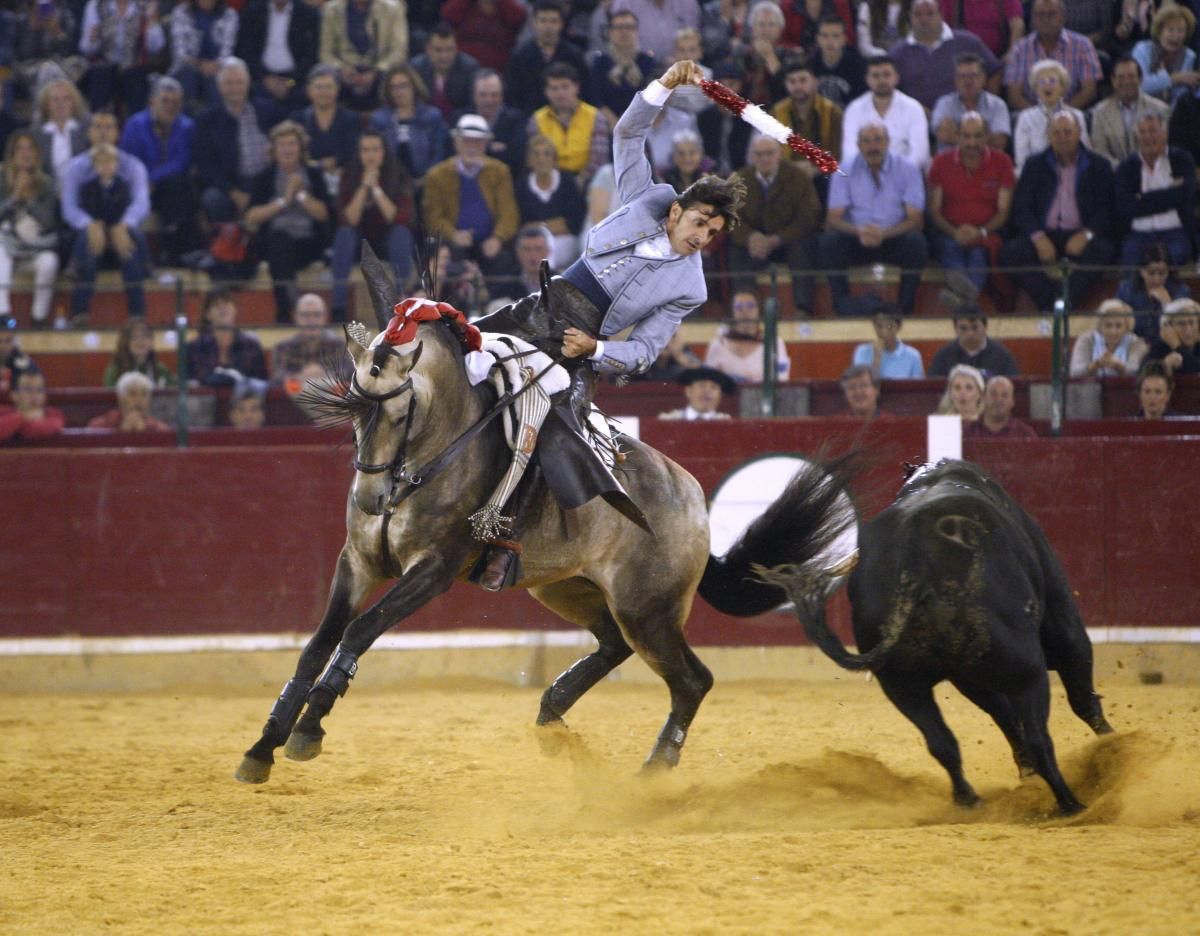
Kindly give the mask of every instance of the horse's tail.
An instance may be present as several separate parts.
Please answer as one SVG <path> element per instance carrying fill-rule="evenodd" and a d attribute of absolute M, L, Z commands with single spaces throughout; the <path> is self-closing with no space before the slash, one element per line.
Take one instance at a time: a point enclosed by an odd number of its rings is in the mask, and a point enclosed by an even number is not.
<path fill-rule="evenodd" d="M 783 566 L 804 568 L 831 546 L 844 531 L 856 522 L 853 510 L 847 510 L 847 489 L 859 459 L 856 452 L 828 461 L 816 460 L 800 470 L 780 496 L 746 530 L 723 557 L 710 556 L 699 588 L 699 595 L 715 609 L 729 615 L 747 617 L 764 613 L 789 601 L 785 589 L 760 578 L 756 567 L 773 568 Z"/>

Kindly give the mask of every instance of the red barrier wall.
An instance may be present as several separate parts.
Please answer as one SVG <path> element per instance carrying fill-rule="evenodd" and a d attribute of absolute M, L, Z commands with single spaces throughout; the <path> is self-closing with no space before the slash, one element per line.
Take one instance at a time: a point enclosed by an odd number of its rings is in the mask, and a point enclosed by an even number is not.
<path fill-rule="evenodd" d="M 4 576 L 0 636 L 175 634 L 311 630 L 319 617 L 345 526 L 341 508 L 351 476 L 348 452 L 321 444 L 141 449 L 11 449 L 0 452 L 0 565 Z M 1200 580 L 1191 557 L 1200 529 L 1200 438 L 1105 437 L 969 443 L 967 453 L 991 470 L 1042 524 L 1062 560 L 1090 626 L 1194 626 L 1200 615 Z M 822 446 L 861 445 L 875 461 L 855 498 L 866 516 L 887 504 L 900 482 L 899 464 L 924 453 L 924 420 L 897 418 L 863 424 L 847 420 L 750 421 L 720 424 L 643 423 L 643 437 L 691 470 L 709 493 L 738 463 L 769 452 L 814 452 Z M 493 598 L 472 587 L 458 586 L 404 625 L 411 629 L 561 627 L 561 622 L 521 593 Z M 723 617 L 697 601 L 688 632 L 698 644 L 782 644 L 803 642 L 796 620 L 780 614 L 744 621 Z M 844 629 L 844 605 L 834 617 Z"/>

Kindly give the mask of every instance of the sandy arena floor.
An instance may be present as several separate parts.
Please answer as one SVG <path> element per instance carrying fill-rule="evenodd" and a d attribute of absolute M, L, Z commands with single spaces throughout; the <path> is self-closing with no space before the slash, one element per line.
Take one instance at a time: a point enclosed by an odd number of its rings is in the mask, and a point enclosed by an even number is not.
<path fill-rule="evenodd" d="M 985 807 L 966 813 L 949 805 L 948 782 L 910 727 L 873 686 L 850 677 L 839 685 L 769 682 L 718 683 L 695 724 L 679 770 L 651 781 L 635 775 L 667 711 L 665 688 L 607 682 L 582 700 L 570 720 L 575 733 L 556 758 L 543 755 L 532 726 L 538 691 L 481 682 L 425 683 L 400 691 L 351 690 L 329 720 L 324 756 L 302 765 L 279 758 L 271 782 L 258 788 L 236 784 L 231 775 L 274 700 L 268 695 L 216 697 L 198 695 L 0 696 L 0 933 L 560 933 L 1182 934 L 1200 932 L 1200 687 L 1110 687 L 1105 704 L 1118 735 L 1097 741 L 1055 693 L 1053 729 L 1065 775 L 1090 810 L 1071 821 L 1053 819 L 1049 789 L 1038 779 L 1019 782 L 1000 732 L 949 688 L 940 694 Z"/>

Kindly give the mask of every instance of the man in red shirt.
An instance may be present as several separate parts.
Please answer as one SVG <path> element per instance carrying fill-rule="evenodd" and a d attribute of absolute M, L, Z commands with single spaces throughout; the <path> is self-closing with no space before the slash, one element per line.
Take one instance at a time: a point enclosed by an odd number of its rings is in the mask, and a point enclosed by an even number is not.
<path fill-rule="evenodd" d="M 1036 434 L 1030 426 L 1012 417 L 1014 405 L 1014 389 L 1012 381 L 1006 377 L 997 375 L 989 378 L 985 389 L 982 414 L 978 420 L 965 424 L 964 437 L 971 438 L 1036 438 Z"/>
<path fill-rule="evenodd" d="M 932 237 L 933 253 L 945 268 L 963 271 L 980 291 L 983 287 L 988 267 L 995 264 L 1001 243 L 998 233 L 1008 222 L 1015 183 L 1012 161 L 1006 154 L 987 146 L 987 124 L 977 112 L 966 112 L 959 123 L 959 145 L 938 154 L 934 159 L 929 172 L 928 197 L 929 215 L 936 229 Z"/>
<path fill-rule="evenodd" d="M 19 372 L 15 377 L 11 395 L 13 407 L 0 407 L 0 443 L 13 439 L 31 440 L 52 436 L 62 431 L 65 426 L 65 418 L 60 409 L 46 406 L 46 385 L 44 376 L 36 369 Z"/>

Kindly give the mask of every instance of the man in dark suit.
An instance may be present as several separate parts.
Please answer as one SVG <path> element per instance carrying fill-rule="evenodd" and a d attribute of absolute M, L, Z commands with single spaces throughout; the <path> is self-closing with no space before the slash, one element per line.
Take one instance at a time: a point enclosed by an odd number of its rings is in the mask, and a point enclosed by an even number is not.
<path fill-rule="evenodd" d="M 438 109 L 448 124 L 452 121 L 454 114 L 470 106 L 473 77 L 479 68 L 479 62 L 473 57 L 459 51 L 453 28 L 445 22 L 438 24 L 430 34 L 423 53 L 413 58 L 412 65 L 424 81 L 429 93 L 429 103 Z"/>
<path fill-rule="evenodd" d="M 252 95 L 256 107 L 266 113 L 268 125 L 272 125 L 306 104 L 304 90 L 307 73 L 317 62 L 321 27 L 320 12 L 314 7 L 300 0 L 250 0 L 241 14 L 235 54 L 247 63 L 253 83 Z"/>
<path fill-rule="evenodd" d="M 1144 248 L 1153 243 L 1166 244 L 1172 265 L 1181 265 L 1189 261 L 1194 253 L 1195 225 L 1196 165 L 1191 155 L 1181 147 L 1168 147 L 1166 118 L 1160 113 L 1148 112 L 1141 116 L 1136 124 L 1137 150 L 1117 166 L 1115 204 L 1118 217 L 1132 227 L 1122 243 L 1121 265 L 1132 267 L 1138 265 Z"/>
<path fill-rule="evenodd" d="M 1108 159 L 1081 146 L 1081 129 L 1075 115 L 1063 110 L 1051 118 L 1049 126 L 1050 147 L 1027 160 L 1015 189 L 1012 218 L 1015 237 L 1002 247 L 1000 257 L 1002 267 L 1031 269 L 1055 264 L 1064 259 L 1087 268 L 1109 264 L 1116 253 L 1115 242 L 1114 175 Z M 1019 283 L 1035 301 L 1040 311 L 1049 311 L 1061 293 L 1061 284 L 1039 269 L 1014 274 Z M 1099 274 L 1074 268 L 1068 277 L 1069 302 L 1076 304 Z"/>
<path fill-rule="evenodd" d="M 557 0 L 538 0 L 533 6 L 532 25 L 533 38 L 518 45 L 510 60 L 505 82 L 508 103 L 529 115 L 547 103 L 544 91 L 544 71 L 552 63 L 563 62 L 572 65 L 580 76 L 588 73 L 582 51 L 563 35 L 566 22 L 564 8 Z"/>

